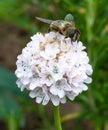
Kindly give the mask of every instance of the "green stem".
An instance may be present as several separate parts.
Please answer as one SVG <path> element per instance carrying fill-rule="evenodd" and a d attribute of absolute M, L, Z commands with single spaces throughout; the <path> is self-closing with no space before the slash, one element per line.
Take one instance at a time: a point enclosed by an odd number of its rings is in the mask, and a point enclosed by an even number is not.
<path fill-rule="evenodd" d="M 54 106 L 54 118 L 55 122 L 56 130 L 62 130 L 60 118 L 59 107 L 60 106 Z"/>

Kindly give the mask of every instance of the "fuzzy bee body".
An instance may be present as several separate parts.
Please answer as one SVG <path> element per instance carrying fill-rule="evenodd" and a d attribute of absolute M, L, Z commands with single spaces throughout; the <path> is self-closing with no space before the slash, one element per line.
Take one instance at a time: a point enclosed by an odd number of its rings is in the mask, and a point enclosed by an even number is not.
<path fill-rule="evenodd" d="M 72 41 L 77 41 L 79 39 L 80 35 L 80 31 L 76 29 L 73 18 L 71 14 L 67 14 L 69 15 L 66 15 L 65 20 L 54 20 L 56 21 L 41 18 L 37 17 L 36 18 L 41 21 L 45 23 L 51 24 L 50 25 L 49 30 L 52 31 L 57 31 L 61 34 L 62 34 L 66 37 L 70 37 Z"/>

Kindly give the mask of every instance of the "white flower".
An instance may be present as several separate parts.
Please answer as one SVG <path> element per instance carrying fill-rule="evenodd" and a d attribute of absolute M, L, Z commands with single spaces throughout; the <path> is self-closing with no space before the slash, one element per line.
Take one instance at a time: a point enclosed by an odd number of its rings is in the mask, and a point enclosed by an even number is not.
<path fill-rule="evenodd" d="M 57 32 L 58 33 L 52 32 L 51 32 L 44 35 L 42 33 L 38 33 L 31 37 L 32 40 L 27 45 L 22 51 L 22 55 L 21 53 L 17 58 L 17 63 L 16 61 L 17 68 L 15 72 L 16 75 L 18 79 L 16 83 L 21 90 L 22 92 L 25 88 L 26 89 L 31 92 L 29 94 L 31 98 L 36 98 L 36 102 L 45 105 L 50 101 L 56 106 L 60 104 L 61 103 L 66 103 L 67 99 L 67 96 L 70 100 L 74 100 L 75 97 L 83 91 L 86 91 L 88 88 L 86 84 L 88 84 L 92 82 L 92 80 L 89 76 L 91 75 L 93 71 L 91 66 L 89 63 L 89 59 L 86 52 L 84 51 L 85 47 L 80 41 L 78 42 L 72 42 L 70 38 L 66 38 L 62 35 Z"/>
<path fill-rule="evenodd" d="M 30 82 L 29 89 L 32 90 L 33 90 L 39 86 L 41 86 L 40 79 L 38 76 L 37 78 L 35 78 L 31 79 L 31 84 Z"/>
<path fill-rule="evenodd" d="M 60 47 L 61 51 L 66 52 L 70 50 L 71 47 L 72 49 L 71 43 L 71 39 L 70 38 L 66 38 L 65 41 L 67 42 L 62 41 L 65 39 L 61 40 L 61 44 Z"/>
<path fill-rule="evenodd" d="M 87 47 L 83 46 L 82 42 L 78 41 L 80 42 L 75 41 L 77 42 L 73 42 L 73 45 L 74 51 L 79 52 L 85 49 Z"/>
<path fill-rule="evenodd" d="M 44 34 L 38 33 L 31 37 L 32 41 L 33 43 L 33 41 L 37 43 L 35 44 L 39 43 L 43 43 L 45 40 L 44 36 L 42 35 Z M 35 46 L 35 45 L 34 44 L 34 46 Z"/>
<path fill-rule="evenodd" d="M 45 48 L 46 49 L 39 54 L 44 58 L 48 60 L 56 58 L 56 54 L 60 52 L 58 51 L 60 51 L 58 47 L 60 46 L 56 43 L 51 43 L 53 44 L 46 44 Z"/>
<path fill-rule="evenodd" d="M 64 72 L 64 71 L 59 64 L 60 63 L 55 62 L 52 60 L 48 62 L 48 66 L 47 70 L 49 71 L 51 75 L 54 79 L 56 81 L 62 79 Z"/>
<path fill-rule="evenodd" d="M 41 79 L 41 83 L 44 84 L 48 85 L 46 86 L 51 86 L 53 84 L 54 80 L 50 73 L 44 70 L 40 75 Z"/>
<path fill-rule="evenodd" d="M 53 105 L 57 106 L 61 103 L 64 103 L 62 104 L 66 103 L 66 97 L 60 98 L 56 95 L 52 95 L 51 93 L 50 97 L 51 101 L 52 101 Z"/>
<path fill-rule="evenodd" d="M 36 102 L 39 103 L 43 102 L 41 103 L 44 105 L 46 105 L 49 101 L 50 99 L 47 93 L 48 92 L 45 92 L 44 88 L 40 87 L 36 87 L 33 91 L 30 92 L 29 96 L 32 98 L 36 98 Z M 44 86 L 43 85 L 43 87 L 44 87 Z"/>
<path fill-rule="evenodd" d="M 50 89 L 50 91 L 53 95 L 57 95 L 61 98 L 63 98 L 65 96 L 65 92 L 68 91 L 72 91 L 72 89 L 69 84 L 68 84 L 66 79 L 62 78 L 62 79 L 57 81 L 54 83 L 53 84 Z"/>

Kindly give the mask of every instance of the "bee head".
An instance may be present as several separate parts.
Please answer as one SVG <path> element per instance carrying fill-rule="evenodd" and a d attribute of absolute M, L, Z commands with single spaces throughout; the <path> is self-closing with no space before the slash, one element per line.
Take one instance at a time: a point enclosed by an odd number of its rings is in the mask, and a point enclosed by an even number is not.
<path fill-rule="evenodd" d="M 76 29 L 74 30 L 70 30 L 68 36 L 73 40 L 71 41 L 75 41 L 78 40 L 80 35 L 80 31 Z"/>

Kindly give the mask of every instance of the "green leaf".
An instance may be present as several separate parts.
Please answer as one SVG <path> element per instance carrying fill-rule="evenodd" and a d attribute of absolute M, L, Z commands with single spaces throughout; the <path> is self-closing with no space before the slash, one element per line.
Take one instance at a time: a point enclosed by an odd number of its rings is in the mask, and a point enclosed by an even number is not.
<path fill-rule="evenodd" d="M 11 72 L 10 72 L 7 70 L 0 68 L 0 90 L 2 90 L 9 93 L 13 94 L 15 96 L 21 96 L 23 98 L 27 98 L 27 96 L 23 91 L 22 93 L 18 87 L 17 88 L 16 81 L 17 79 L 15 75 Z"/>
<path fill-rule="evenodd" d="M 17 113 L 18 114 L 21 110 L 22 108 L 18 101 L 18 97 L 22 98 L 22 100 L 28 100 L 28 96 L 23 92 L 23 94 L 18 88 L 16 84 L 16 78 L 14 74 L 4 69 L 0 68 L 0 112 L 1 110 L 0 115 L 2 117 L 11 114 L 11 112 Z"/>

